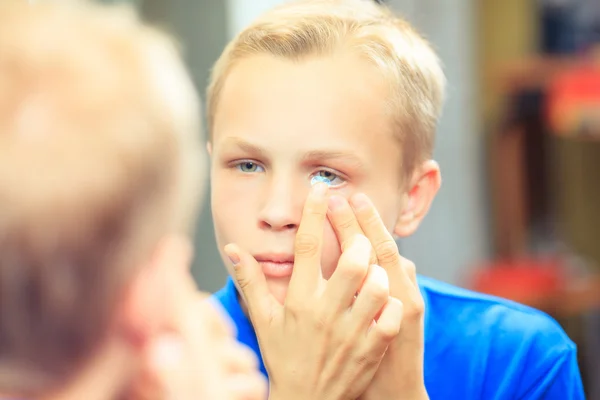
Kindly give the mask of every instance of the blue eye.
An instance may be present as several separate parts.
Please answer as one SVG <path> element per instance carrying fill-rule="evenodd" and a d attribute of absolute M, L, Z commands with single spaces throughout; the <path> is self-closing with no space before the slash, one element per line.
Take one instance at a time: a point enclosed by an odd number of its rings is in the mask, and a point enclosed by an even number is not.
<path fill-rule="evenodd" d="M 312 176 L 310 184 L 313 185 L 318 182 L 322 182 L 326 183 L 330 186 L 335 187 L 345 183 L 345 180 L 334 173 L 330 171 L 326 170 L 320 170 Z"/>
<path fill-rule="evenodd" d="M 248 161 L 244 161 L 237 164 L 236 165 L 236 166 L 241 172 L 248 173 L 262 172 L 264 170 L 261 166 L 254 162 Z"/>

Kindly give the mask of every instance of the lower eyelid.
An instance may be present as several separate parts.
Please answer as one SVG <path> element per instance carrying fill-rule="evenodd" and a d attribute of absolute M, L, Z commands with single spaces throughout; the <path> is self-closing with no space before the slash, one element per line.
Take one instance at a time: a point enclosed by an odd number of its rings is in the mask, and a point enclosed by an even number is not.
<path fill-rule="evenodd" d="M 335 179 L 338 179 L 342 181 L 339 183 L 335 183 L 335 181 L 329 181 L 331 182 L 327 185 L 332 189 L 335 189 L 343 187 L 348 183 L 347 179 L 338 175 L 337 174 Z M 315 175 L 313 175 L 310 179 L 312 186 L 312 180 Z"/>

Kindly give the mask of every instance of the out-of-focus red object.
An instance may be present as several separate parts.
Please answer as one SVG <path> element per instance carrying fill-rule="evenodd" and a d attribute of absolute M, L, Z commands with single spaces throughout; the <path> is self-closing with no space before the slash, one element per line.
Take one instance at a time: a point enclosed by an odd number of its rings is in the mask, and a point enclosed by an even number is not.
<path fill-rule="evenodd" d="M 507 261 L 496 261 L 480 265 L 474 270 L 470 280 L 470 288 L 476 291 L 505 298 L 549 312 L 553 310 L 555 302 L 564 291 L 566 286 L 566 278 L 563 272 L 562 263 L 558 260 L 519 259 Z"/>
<path fill-rule="evenodd" d="M 547 109 L 547 118 L 551 132 L 556 135 L 567 136 L 584 136 L 600 138 L 600 66 L 596 63 L 584 63 L 584 64 L 567 69 L 556 74 L 548 85 Z"/>

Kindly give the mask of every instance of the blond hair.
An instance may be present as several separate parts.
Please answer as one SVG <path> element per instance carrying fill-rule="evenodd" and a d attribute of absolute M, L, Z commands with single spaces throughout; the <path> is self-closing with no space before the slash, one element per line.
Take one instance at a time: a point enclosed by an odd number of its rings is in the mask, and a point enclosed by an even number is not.
<path fill-rule="evenodd" d="M 0 2 L 0 391 L 26 394 L 43 392 L 71 377 L 105 338 L 124 288 L 164 234 L 187 228 L 194 215 L 203 175 L 198 99 L 172 40 L 163 34 L 142 24 L 129 8 L 94 5 L 83 2 L 38 3 L 31 5 L 18 0 Z"/>
<path fill-rule="evenodd" d="M 244 30 L 230 42 L 214 67 L 207 94 L 209 131 L 211 137 L 220 94 L 229 71 L 243 58 L 258 54 L 267 54 L 297 61 L 313 56 L 325 56 L 341 50 L 352 50 L 378 67 L 390 86 L 390 97 L 387 102 L 389 114 L 393 123 L 393 131 L 402 145 L 404 171 L 409 172 L 421 161 L 432 156 L 436 129 L 443 102 L 445 79 L 439 60 L 429 44 L 404 20 L 394 15 L 390 10 L 371 1 L 359 0 L 303 0 L 282 5 L 265 14 Z"/>

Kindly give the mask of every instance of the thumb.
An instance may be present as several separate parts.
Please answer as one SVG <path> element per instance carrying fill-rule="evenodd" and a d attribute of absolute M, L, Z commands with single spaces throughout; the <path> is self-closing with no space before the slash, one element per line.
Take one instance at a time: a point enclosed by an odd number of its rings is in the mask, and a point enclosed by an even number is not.
<path fill-rule="evenodd" d="M 261 315 L 267 315 L 270 306 L 273 299 L 268 288 L 265 276 L 260 265 L 254 258 L 254 257 L 234 244 L 228 244 L 224 249 L 233 266 L 235 279 L 252 317 L 255 318 Z"/>

